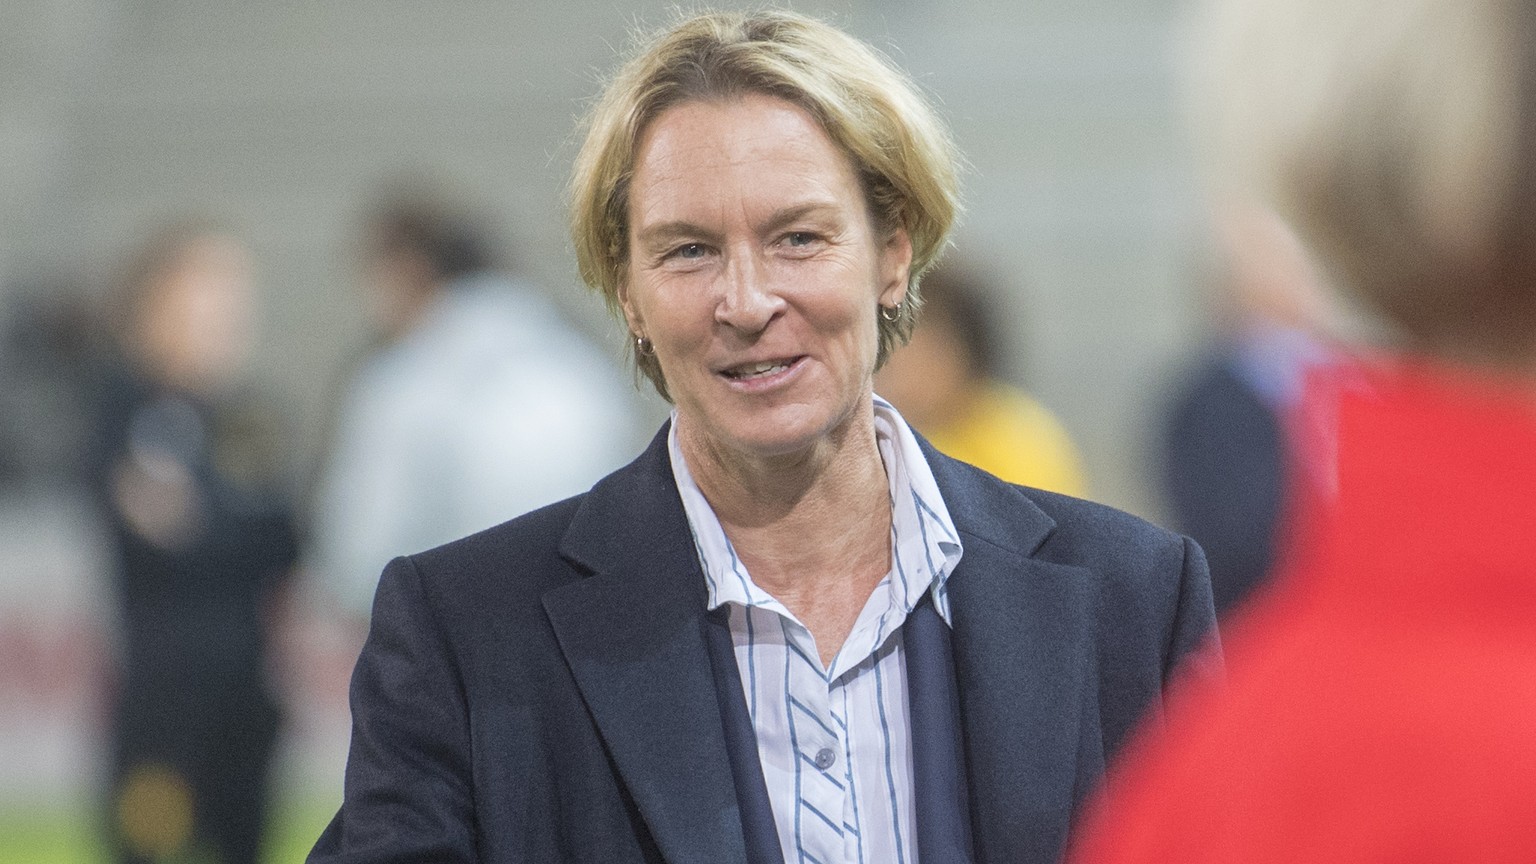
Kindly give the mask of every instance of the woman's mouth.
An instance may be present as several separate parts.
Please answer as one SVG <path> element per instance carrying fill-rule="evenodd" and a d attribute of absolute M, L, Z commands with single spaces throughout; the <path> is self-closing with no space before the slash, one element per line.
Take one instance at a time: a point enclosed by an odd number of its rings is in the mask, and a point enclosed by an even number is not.
<path fill-rule="evenodd" d="M 786 369 L 791 365 L 792 361 L 788 360 L 775 360 L 740 365 L 724 370 L 723 375 L 734 380 L 750 380 L 769 376 Z"/>

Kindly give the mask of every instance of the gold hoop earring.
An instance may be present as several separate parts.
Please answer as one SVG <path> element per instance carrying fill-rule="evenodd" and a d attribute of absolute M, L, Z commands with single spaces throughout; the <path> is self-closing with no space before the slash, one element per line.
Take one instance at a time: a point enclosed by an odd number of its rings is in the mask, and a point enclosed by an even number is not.
<path fill-rule="evenodd" d="M 634 335 L 634 344 L 637 354 L 644 356 L 654 356 L 654 343 L 647 337 L 639 335 Z"/>

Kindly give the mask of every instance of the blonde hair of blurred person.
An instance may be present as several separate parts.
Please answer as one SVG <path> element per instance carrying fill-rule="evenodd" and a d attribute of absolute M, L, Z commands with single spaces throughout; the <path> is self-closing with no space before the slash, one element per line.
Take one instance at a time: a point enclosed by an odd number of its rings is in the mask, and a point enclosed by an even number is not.
<path fill-rule="evenodd" d="M 703 14 L 690 19 L 620 69 L 591 113 L 570 184 L 572 236 L 580 275 L 617 312 L 629 257 L 629 193 L 639 140 L 652 121 L 670 107 L 694 100 L 726 101 L 750 93 L 769 94 L 806 110 L 852 162 L 877 229 L 882 234 L 901 226 L 911 239 L 912 257 L 904 301 L 879 320 L 878 368 L 910 336 L 922 304 L 920 279 L 942 254 L 959 211 L 958 156 L 948 131 L 907 82 L 866 44 L 834 28 L 788 13 L 765 12 L 750 18 L 751 32 L 738 32 L 745 20 L 737 14 Z M 638 370 L 668 399 L 659 361 L 629 345 Z M 701 53 L 720 52 L 709 75 L 690 59 Z"/>
<path fill-rule="evenodd" d="M 1168 732 L 1144 736 L 1109 787 L 1106 805 L 1087 824 L 1077 862 L 1530 862 L 1536 855 L 1536 642 L 1536 286 L 1536 7 L 1516 0 L 1211 0 L 1200 6 L 1198 113 L 1217 190 L 1272 201 L 1317 254 L 1326 274 L 1370 326 L 1355 362 L 1312 384 L 1303 412 L 1329 419 L 1328 435 L 1301 445 L 1328 460 L 1334 483 L 1324 490 L 1302 488 L 1279 579 L 1223 632 L 1231 676 L 1225 689 L 1189 686 L 1170 710 Z"/>
<path fill-rule="evenodd" d="M 1000 345 L 977 277 L 950 264 L 931 272 L 924 282 L 924 309 L 907 345 L 894 352 L 876 378 L 876 390 L 898 408 L 906 419 L 940 451 L 983 469 L 1006 481 L 1081 497 L 1087 493 L 1078 451 L 1058 419 L 1043 404 L 1000 378 Z"/>
<path fill-rule="evenodd" d="M 1512 0 L 1367 2 L 1233 0 L 1205 4 L 1197 26 L 1193 117 L 1209 169 L 1212 195 L 1239 208 L 1271 206 L 1301 234 L 1323 267 L 1322 275 L 1377 326 L 1373 338 L 1403 349 L 1495 368 L 1524 368 L 1536 353 L 1536 291 L 1526 290 L 1536 276 L 1536 230 L 1531 210 L 1536 194 L 1528 63 L 1523 5 Z"/>

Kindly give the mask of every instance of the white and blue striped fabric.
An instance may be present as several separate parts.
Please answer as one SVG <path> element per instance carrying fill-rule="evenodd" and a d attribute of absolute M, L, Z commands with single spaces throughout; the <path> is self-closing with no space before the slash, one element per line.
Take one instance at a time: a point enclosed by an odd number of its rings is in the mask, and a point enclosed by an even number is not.
<path fill-rule="evenodd" d="M 874 403 L 876 433 L 892 496 L 892 570 L 874 590 L 829 670 L 822 666 L 812 635 L 783 605 L 753 582 L 687 467 L 678 444 L 675 415 L 669 443 L 672 467 L 707 579 L 709 609 L 727 604 L 735 655 L 757 739 L 758 749 L 782 849 L 792 864 L 915 864 L 917 856 L 906 668 L 900 626 L 928 591 L 942 619 L 951 622 L 944 582 L 963 553 L 958 535 L 914 435 L 894 408 L 876 396 Z"/>

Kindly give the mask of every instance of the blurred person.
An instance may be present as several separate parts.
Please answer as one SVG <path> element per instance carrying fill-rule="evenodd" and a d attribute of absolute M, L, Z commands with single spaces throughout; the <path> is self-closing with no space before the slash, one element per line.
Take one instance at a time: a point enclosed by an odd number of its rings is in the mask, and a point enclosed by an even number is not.
<path fill-rule="evenodd" d="M 280 717 L 266 679 L 267 617 L 297 555 L 292 513 L 283 498 L 271 421 L 233 387 L 253 338 L 250 254 L 236 237 L 212 223 L 190 222 L 166 228 L 137 255 L 114 313 L 121 358 L 103 388 L 93 482 L 112 538 L 122 640 L 111 721 L 110 839 L 114 857 L 125 862 L 181 860 L 249 864 L 257 859 L 266 813 L 268 773 Z"/>
<path fill-rule="evenodd" d="M 894 352 L 875 378 L 875 387 L 939 452 L 976 466 L 1008 482 L 1081 497 L 1087 490 L 1076 447 L 1056 417 L 1034 398 L 1003 380 L 1000 341 L 978 277 L 950 264 L 923 277 L 921 317 L 906 345 Z"/>
<path fill-rule="evenodd" d="M 1218 615 L 1226 616 L 1266 580 L 1275 563 L 1275 544 L 1285 509 L 1288 464 L 1294 459 L 1292 419 L 1308 372 L 1328 363 L 1332 354 L 1325 331 L 1331 313 L 1306 252 L 1289 227 L 1268 208 L 1230 204 L 1217 212 L 1217 232 L 1224 265 L 1217 300 L 1220 336 L 1194 367 L 1184 373 L 1166 403 L 1161 446 L 1161 486 L 1176 528 L 1194 538 L 1207 553 Z"/>
<path fill-rule="evenodd" d="M 380 570 L 395 555 L 424 550 L 581 491 L 626 460 L 637 438 L 633 404 L 619 369 L 560 315 L 538 288 L 498 273 L 488 232 L 443 191 L 418 182 L 387 191 L 370 217 L 365 236 L 366 288 L 380 343 L 351 381 L 319 488 L 312 568 L 342 610 L 365 622 Z"/>
<path fill-rule="evenodd" d="M 1145 734 L 1086 828 L 1078 862 L 1531 862 L 1536 856 L 1536 547 L 1536 136 L 1536 7 L 1501 0 L 1217 0 L 1203 8 L 1211 95 L 1218 177 L 1268 195 L 1301 232 L 1342 289 L 1373 317 L 1386 341 L 1309 384 L 1302 419 L 1325 415 L 1331 434 L 1299 442 L 1307 461 L 1328 455 L 1326 483 L 1299 482 L 1296 526 L 1287 537 L 1281 575 L 1225 628 L 1231 681 L 1225 689 L 1192 683 L 1174 701 L 1166 731 Z"/>
<path fill-rule="evenodd" d="M 1209 632 L 1214 616 L 1203 558 L 1193 542 L 1103 506 L 1006 483 L 928 448 L 872 389 L 874 370 L 912 331 L 922 275 L 942 249 L 957 208 L 956 155 L 944 126 L 905 76 L 865 44 L 826 24 L 789 12 L 699 14 L 644 40 L 595 105 L 572 179 L 572 232 L 581 272 L 628 324 L 637 365 L 675 410 L 643 455 L 582 495 L 433 551 L 394 560 L 383 575 L 352 691 L 354 728 L 344 802 L 310 861 L 683 862 L 1055 861 L 1075 806 L 1135 718 L 1158 703 L 1165 675 Z"/>

